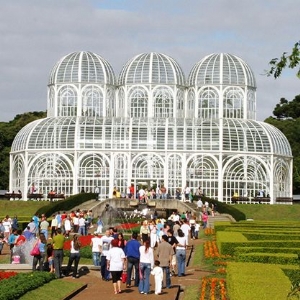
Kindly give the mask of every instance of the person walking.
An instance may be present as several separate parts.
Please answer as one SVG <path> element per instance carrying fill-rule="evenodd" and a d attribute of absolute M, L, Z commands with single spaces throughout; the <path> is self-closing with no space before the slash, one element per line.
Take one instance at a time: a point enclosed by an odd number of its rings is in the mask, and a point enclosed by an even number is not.
<path fill-rule="evenodd" d="M 46 218 L 47 217 L 43 216 L 40 224 L 40 232 L 43 233 L 47 241 L 48 237 L 48 233 L 49 223 Z"/>
<path fill-rule="evenodd" d="M 118 294 L 121 293 L 121 281 L 122 271 L 126 269 L 125 262 L 125 254 L 123 250 L 123 249 L 118 246 L 118 240 L 114 238 L 111 242 L 111 247 L 108 251 L 106 256 L 107 264 L 107 270 L 111 273 L 114 291 L 114 294 Z"/>
<path fill-rule="evenodd" d="M 37 263 L 39 263 L 38 271 L 43 271 L 43 265 L 45 261 L 46 255 L 46 247 L 47 241 L 44 234 L 42 233 L 41 233 L 35 244 L 37 244 L 39 249 L 39 254 L 33 256 L 33 261 L 32 270 L 35 271 L 36 271 Z"/>
<path fill-rule="evenodd" d="M 78 234 L 74 234 L 73 239 L 71 242 L 70 254 L 67 267 L 66 274 L 68 276 L 69 276 L 70 270 L 73 263 L 74 261 L 74 270 L 72 275 L 73 279 L 75 278 L 79 278 L 78 270 L 78 266 L 80 259 L 80 250 L 81 244 L 79 240 L 79 236 Z"/>
<path fill-rule="evenodd" d="M 176 246 L 176 255 L 178 270 L 178 277 L 185 276 L 185 272 L 186 256 L 186 239 L 185 235 L 181 229 L 179 229 L 177 239 L 178 243 Z"/>
<path fill-rule="evenodd" d="M 95 231 L 94 233 L 94 237 L 90 239 L 92 240 L 91 241 L 90 245 L 92 248 L 92 252 L 93 262 L 94 266 L 100 266 L 100 254 L 101 256 L 100 247 L 100 242 L 101 240 L 99 236 L 97 231 Z"/>
<path fill-rule="evenodd" d="M 164 287 L 169 288 L 171 288 L 171 282 L 170 269 L 172 260 L 172 256 L 174 252 L 173 248 L 168 242 L 168 236 L 163 234 L 162 238 L 162 242 L 158 245 L 157 252 L 157 256 L 164 273 L 165 273 L 165 282 Z"/>
<path fill-rule="evenodd" d="M 55 273 L 57 278 L 61 278 L 65 276 L 62 273 L 62 264 L 64 253 L 63 254 L 63 249 L 65 238 L 62 232 L 61 228 L 57 228 L 56 232 L 58 233 L 53 237 L 53 252 L 54 256 L 53 257 Z"/>
<path fill-rule="evenodd" d="M 161 294 L 162 290 L 163 273 L 163 269 L 160 266 L 160 262 L 157 260 L 155 260 L 155 266 L 151 272 L 152 275 L 154 275 L 155 281 L 155 294 L 157 295 Z"/>
<path fill-rule="evenodd" d="M 105 236 L 104 234 L 100 239 L 100 247 L 101 257 L 100 266 L 101 266 L 100 270 L 102 278 L 102 280 L 107 281 L 109 281 L 110 274 L 108 269 L 107 266 L 107 262 L 106 257 L 111 246 L 111 242 L 114 238 L 110 235 L 110 231 L 108 228 L 105 232 Z"/>
<path fill-rule="evenodd" d="M 138 234 L 135 232 L 133 232 L 131 238 L 127 243 L 124 250 L 127 260 L 127 278 L 126 285 L 129 289 L 131 286 L 132 271 L 134 267 L 134 271 L 135 277 L 134 282 L 134 286 L 137 287 L 139 286 L 139 270 L 140 254 L 139 249 L 141 245 L 139 241 L 137 240 Z"/>
<path fill-rule="evenodd" d="M 148 294 L 150 290 L 150 273 L 152 268 L 153 270 L 154 263 L 154 259 L 153 250 L 150 246 L 150 241 L 148 240 L 147 239 L 139 249 L 140 255 L 140 261 L 139 274 L 140 278 L 139 285 L 139 292 L 142 294 Z"/>

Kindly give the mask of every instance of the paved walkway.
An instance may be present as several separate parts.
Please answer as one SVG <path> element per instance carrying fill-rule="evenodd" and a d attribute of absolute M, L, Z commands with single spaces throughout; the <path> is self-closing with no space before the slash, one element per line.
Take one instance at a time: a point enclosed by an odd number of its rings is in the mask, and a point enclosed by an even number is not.
<path fill-rule="evenodd" d="M 207 273 L 189 266 L 186 270 L 186 277 L 180 277 L 174 276 L 171 278 L 172 284 L 172 288 L 168 289 L 163 289 L 163 293 L 160 295 L 154 295 L 154 276 L 151 275 L 150 288 L 150 293 L 147 295 L 140 295 L 137 287 L 126 288 L 126 284 L 122 284 L 122 293 L 115 295 L 114 293 L 113 286 L 111 281 L 108 282 L 102 281 L 99 270 L 95 270 L 95 267 L 91 266 L 86 266 L 80 265 L 80 277 L 77 279 L 72 279 L 70 276 L 59 280 L 73 281 L 76 280 L 87 285 L 87 287 L 74 296 L 68 298 L 66 299 L 91 300 L 99 298 L 109 300 L 116 299 L 129 300 L 138 299 L 146 297 L 149 299 L 180 299 L 180 291 L 184 290 L 185 287 L 191 285 L 200 284 L 200 279 L 204 276 L 209 274 Z M 0 264 L 0 269 L 5 270 L 25 270 L 23 271 L 31 270 L 31 266 L 27 265 L 8 265 Z M 191 240 L 191 246 L 196 247 L 203 242 L 201 240 Z M 7 245 L 4 249 L 3 254 L 5 254 L 8 249 Z M 193 254 L 192 252 L 191 261 L 193 258 Z M 190 247 L 189 254 L 192 248 Z"/>

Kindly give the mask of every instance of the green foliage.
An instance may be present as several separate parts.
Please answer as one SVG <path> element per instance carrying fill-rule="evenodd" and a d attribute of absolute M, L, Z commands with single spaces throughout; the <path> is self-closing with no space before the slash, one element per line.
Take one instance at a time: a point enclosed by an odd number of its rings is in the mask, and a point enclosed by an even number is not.
<path fill-rule="evenodd" d="M 251 253 L 243 253 L 235 257 L 235 260 L 241 262 L 253 262 L 267 264 L 273 264 L 292 265 L 299 265 L 299 261 L 298 256 L 297 254 L 285 253 L 267 253 L 253 252 Z"/>
<path fill-rule="evenodd" d="M 228 295 L 231 300 L 251 300 L 255 299 L 264 300 L 280 300 L 285 299 L 290 289 L 290 282 L 288 277 L 286 277 L 280 266 L 275 265 L 252 263 L 229 262 L 227 266 L 227 279 Z"/>
<path fill-rule="evenodd" d="M 55 202 L 51 202 L 47 205 L 38 209 L 36 213 L 40 215 L 44 214 L 48 217 L 59 211 L 68 211 L 79 205 L 83 204 L 83 203 L 93 199 L 96 199 L 96 195 L 93 193 L 79 193 L 81 194 L 74 195 L 67 198 L 67 199 Z"/>
<path fill-rule="evenodd" d="M 69 299 L 71 294 L 71 293 L 80 288 L 85 284 L 79 281 L 55 280 L 54 280 L 34 290 L 28 292 L 19 299 L 22 300 L 30 300 L 35 299 L 50 300 L 54 300 Z"/>
<path fill-rule="evenodd" d="M 9 154 L 13 140 L 16 135 L 24 126 L 33 121 L 39 119 L 46 117 L 46 112 L 30 112 L 19 115 L 15 115 L 17 116 L 12 121 L 8 122 L 0 122 L 0 189 L 8 189 L 9 185 Z"/>
<path fill-rule="evenodd" d="M 55 274 L 46 272 L 31 272 L 29 273 L 20 273 L 13 277 L 0 281 L 0 300 L 13 300 L 18 299 L 28 291 L 33 290 L 39 287 L 44 284 L 49 282 L 55 278 Z"/>
<path fill-rule="evenodd" d="M 274 76 L 274 78 L 277 78 L 281 76 L 283 70 L 286 68 L 294 69 L 296 67 L 300 64 L 300 41 L 297 41 L 292 49 L 291 55 L 286 53 L 288 52 L 284 52 L 280 58 L 276 58 L 272 59 L 269 63 L 271 67 L 269 71 L 267 71 L 267 75 L 270 76 Z M 297 75 L 300 79 L 300 67 L 297 73 Z"/>

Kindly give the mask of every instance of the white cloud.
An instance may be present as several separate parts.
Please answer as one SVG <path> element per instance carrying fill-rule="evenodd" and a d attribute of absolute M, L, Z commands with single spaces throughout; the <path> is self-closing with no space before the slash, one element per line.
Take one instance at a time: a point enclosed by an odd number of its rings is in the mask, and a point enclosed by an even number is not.
<path fill-rule="evenodd" d="M 157 51 L 168 54 L 178 61 L 187 76 L 193 65 L 206 55 L 215 52 L 227 52 L 240 56 L 250 65 L 255 74 L 257 82 L 257 117 L 260 121 L 271 115 L 274 107 L 282 96 L 291 101 L 295 95 L 300 94 L 300 81 L 288 72 L 284 72 L 282 78 L 275 80 L 261 75 L 267 67 L 270 59 L 280 55 L 284 51 L 289 51 L 299 38 L 299 18 L 300 8 L 297 0 L 277 0 L 269 1 L 253 0 L 248 2 L 235 0 L 196 1 L 192 0 L 129 0 L 83 1 L 79 0 L 67 1 L 56 0 L 48 1 L 31 0 L 23 1 L 8 1 L 0 0 L 0 35 L 1 39 L 0 56 L 0 99 L 2 106 L 0 113 L 0 121 L 10 121 L 16 114 L 37 110 L 46 110 L 46 91 L 49 72 L 54 64 L 63 56 L 73 51 L 88 50 L 98 53 L 110 62 L 117 74 L 128 59 L 141 52 Z"/>

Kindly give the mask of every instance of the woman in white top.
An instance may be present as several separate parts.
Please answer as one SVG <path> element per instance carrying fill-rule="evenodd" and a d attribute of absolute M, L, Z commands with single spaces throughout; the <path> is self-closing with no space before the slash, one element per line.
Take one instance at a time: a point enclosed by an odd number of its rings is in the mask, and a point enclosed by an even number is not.
<path fill-rule="evenodd" d="M 176 238 L 178 242 L 177 246 L 176 247 L 176 255 L 178 270 L 178 277 L 185 276 L 185 272 L 186 256 L 186 239 L 185 235 L 182 230 L 183 229 L 178 229 L 178 235 Z"/>
<path fill-rule="evenodd" d="M 142 294 L 148 294 L 150 289 L 150 273 L 152 268 L 153 270 L 154 263 L 154 259 L 153 250 L 150 246 L 150 241 L 148 240 L 147 239 L 139 249 L 140 255 L 140 263 L 139 274 L 140 278 L 139 287 L 139 292 Z"/>
<path fill-rule="evenodd" d="M 121 247 L 120 249 L 118 246 L 118 240 L 114 238 L 111 242 L 111 247 L 108 252 L 106 256 L 107 264 L 107 268 L 111 273 L 114 290 L 115 295 L 116 294 L 121 293 L 121 281 L 122 271 L 126 269 L 125 262 L 125 257 L 126 257 L 124 252 Z"/>
<path fill-rule="evenodd" d="M 155 248 L 157 241 L 157 228 L 155 223 L 156 222 L 152 220 L 149 226 L 150 234 L 150 243 L 151 248 Z"/>
<path fill-rule="evenodd" d="M 74 270 L 72 276 L 74 278 L 79 278 L 78 271 L 78 266 L 80 258 L 80 250 L 81 244 L 79 240 L 79 236 L 76 234 L 74 234 L 73 239 L 71 242 L 70 256 L 69 259 L 67 267 L 66 275 L 68 276 L 70 272 L 71 267 L 74 260 Z"/>

